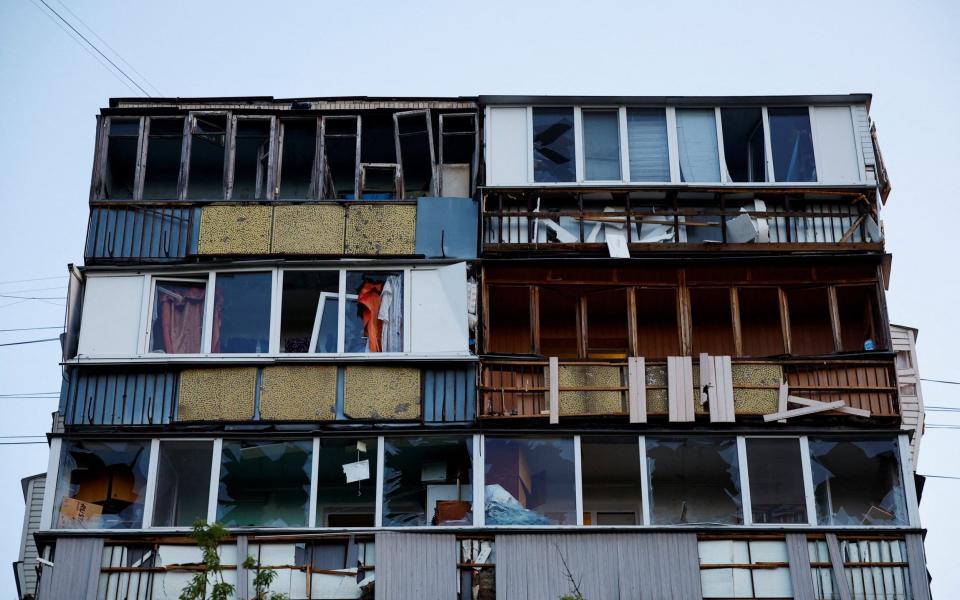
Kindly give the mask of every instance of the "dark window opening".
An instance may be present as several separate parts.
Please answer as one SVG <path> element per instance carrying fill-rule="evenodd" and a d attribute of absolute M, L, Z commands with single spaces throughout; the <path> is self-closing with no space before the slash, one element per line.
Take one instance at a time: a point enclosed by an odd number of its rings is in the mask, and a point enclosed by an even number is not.
<path fill-rule="evenodd" d="M 574 120 L 572 108 L 533 108 L 533 138 L 534 180 L 538 182 L 571 182 L 576 181 Z"/>
<path fill-rule="evenodd" d="M 257 526 L 266 527 L 306 527 L 309 513 L 310 483 L 313 444 L 311 440 L 293 441 L 246 441 L 224 440 L 222 450 L 217 520 L 229 527 Z"/>
<path fill-rule="evenodd" d="M 737 182 L 766 182 L 765 167 L 765 146 L 762 113 L 761 108 L 721 108 L 721 117 L 725 160 L 730 181 Z"/>
<path fill-rule="evenodd" d="M 107 144 L 107 153 L 103 176 L 104 184 L 103 194 L 106 199 L 130 199 L 134 197 L 136 167 L 138 152 L 140 119 L 125 119 L 111 118 L 109 124 L 109 130 Z"/>
<path fill-rule="evenodd" d="M 743 520 L 737 444 L 734 438 L 666 438 L 646 437 L 651 523 L 657 525 L 686 524 L 742 524 Z"/>
<path fill-rule="evenodd" d="M 784 354 L 784 349 L 780 310 L 779 295 L 777 288 L 739 288 L 738 294 L 743 356 L 772 356 Z"/>
<path fill-rule="evenodd" d="M 191 133 L 190 156 L 187 195 L 188 199 L 217 199 L 224 197 L 224 170 L 226 155 L 226 115 L 197 115 Z"/>
<path fill-rule="evenodd" d="M 577 358 L 579 354 L 578 332 L 579 328 L 579 295 L 567 291 L 561 288 L 540 288 L 539 308 L 540 355 L 553 356 L 564 358 Z"/>
<path fill-rule="evenodd" d="M 432 195 L 434 158 L 432 133 L 429 111 L 419 111 L 415 113 L 394 115 L 396 136 L 405 197 L 413 198 Z"/>
<path fill-rule="evenodd" d="M 324 117 L 324 150 L 327 184 L 326 194 L 336 199 L 354 199 L 357 192 L 356 187 L 356 179 L 358 175 L 359 162 L 357 141 L 358 137 L 359 117 Z"/>
<path fill-rule="evenodd" d="M 394 164 L 361 164 L 360 197 L 366 199 L 376 199 L 383 200 L 398 199 L 401 195 L 398 167 Z"/>
<path fill-rule="evenodd" d="M 327 353 L 337 352 L 339 271 L 296 271 L 288 270 L 283 272 L 283 285 L 281 307 L 280 334 L 280 351 L 287 353 L 305 353 L 311 351 L 311 340 L 316 339 L 312 351 Z"/>
<path fill-rule="evenodd" d="M 495 600 L 496 596 L 495 551 L 495 541 L 486 539 L 458 539 L 457 543 L 458 547 L 459 592 L 456 600 Z"/>
<path fill-rule="evenodd" d="M 160 444 L 157 472 L 156 497 L 152 526 L 165 527 L 190 527 L 197 520 L 206 520 L 209 500 L 210 472 L 212 464 L 213 442 L 164 442 Z"/>
<path fill-rule="evenodd" d="M 366 163 L 388 163 L 393 164 L 397 163 L 395 140 L 395 130 L 392 114 L 384 112 L 373 112 L 362 115 L 361 162 Z"/>
<path fill-rule="evenodd" d="M 271 302 L 272 274 L 267 272 L 254 273 L 219 273 L 216 277 L 212 342 L 212 353 L 268 353 Z"/>
<path fill-rule="evenodd" d="M 827 288 L 800 288 L 785 290 L 787 295 L 791 340 L 791 353 L 798 356 L 828 354 L 835 352 L 834 346 Z"/>
<path fill-rule="evenodd" d="M 690 296 L 692 323 L 693 355 L 697 356 L 701 353 L 707 353 L 713 355 L 733 355 L 735 351 L 733 332 L 729 289 L 721 288 L 691 288 L 689 292 Z"/>
<path fill-rule="evenodd" d="M 581 458 L 582 466 L 584 525 L 639 525 L 643 523 L 642 512 L 642 486 L 639 445 L 636 437 L 585 437 L 581 438 Z"/>
<path fill-rule="evenodd" d="M 770 134 L 775 176 L 777 182 L 816 182 L 817 177 L 809 112 L 807 107 L 801 108 L 768 108 Z"/>
<path fill-rule="evenodd" d="M 473 165 L 477 142 L 477 119 L 475 114 L 446 114 L 439 117 L 440 135 L 440 195 L 446 197 L 467 197 L 471 195 Z"/>
<path fill-rule="evenodd" d="M 149 121 L 149 130 L 143 194 L 143 198 L 149 200 L 178 200 L 178 190 L 184 122 L 183 118 L 169 119 L 152 117 Z"/>
<path fill-rule="evenodd" d="M 608 359 L 625 358 L 629 353 L 628 319 L 627 298 L 626 290 L 620 289 L 591 293 L 586 296 L 587 304 L 587 317 L 588 357 Z"/>
<path fill-rule="evenodd" d="M 270 121 L 263 119 L 237 119 L 235 140 L 235 151 L 232 198 L 239 199 L 261 200 L 267 197 L 270 152 Z"/>
<path fill-rule="evenodd" d="M 868 350 L 885 349 L 886 344 L 883 336 L 878 335 L 880 331 L 875 286 L 842 286 L 835 288 L 836 292 L 841 333 L 842 351 L 849 352 L 856 352 Z"/>
<path fill-rule="evenodd" d="M 374 527 L 375 521 L 377 467 L 377 439 L 371 438 L 360 440 L 321 439 L 318 457 L 317 494 L 317 527 Z"/>
<path fill-rule="evenodd" d="M 807 523 L 806 499 L 800 445 L 799 439 L 747 438 L 746 446 L 753 524 Z"/>
<path fill-rule="evenodd" d="M 488 289 L 488 328 L 487 353 L 526 354 L 531 352 L 530 291 L 528 287 L 492 286 Z"/>
<path fill-rule="evenodd" d="M 316 148 L 317 124 L 315 119 L 298 119 L 281 121 L 282 131 L 282 151 L 279 193 L 279 199 L 305 199 L 310 197 L 313 190 Z"/>
<path fill-rule="evenodd" d="M 676 289 L 636 289 L 637 321 L 638 338 L 637 355 L 653 359 L 663 359 L 669 356 L 679 356 L 681 351 L 677 315 Z"/>
<path fill-rule="evenodd" d="M 574 443 L 573 438 L 524 438 L 512 439 L 487 437 L 485 441 L 484 469 L 485 475 L 485 520 L 488 525 L 543 525 L 562 524 L 573 525 L 577 524 Z"/>

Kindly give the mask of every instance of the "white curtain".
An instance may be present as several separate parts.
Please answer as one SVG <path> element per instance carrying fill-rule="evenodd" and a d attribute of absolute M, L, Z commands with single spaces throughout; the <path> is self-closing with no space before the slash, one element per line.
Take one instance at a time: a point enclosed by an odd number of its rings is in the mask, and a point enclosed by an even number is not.
<path fill-rule="evenodd" d="M 403 300 L 402 275 L 392 275 L 386 278 L 381 295 L 381 303 L 378 318 L 382 323 L 382 352 L 403 352 Z"/>
<path fill-rule="evenodd" d="M 720 182 L 720 167 L 715 113 L 713 109 L 678 109 L 676 113 L 679 157 L 681 180 L 687 182 Z"/>

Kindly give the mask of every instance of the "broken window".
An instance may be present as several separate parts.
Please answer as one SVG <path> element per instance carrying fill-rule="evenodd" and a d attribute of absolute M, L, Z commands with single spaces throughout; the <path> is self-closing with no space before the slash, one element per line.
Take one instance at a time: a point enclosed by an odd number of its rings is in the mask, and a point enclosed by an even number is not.
<path fill-rule="evenodd" d="M 188 527 L 198 520 L 207 520 L 210 482 L 210 471 L 212 464 L 213 442 L 195 441 L 174 442 L 162 441 L 159 447 L 155 501 L 152 522 L 153 527 Z"/>
<path fill-rule="evenodd" d="M 855 600 L 913 600 L 910 578 L 909 559 L 905 540 L 901 538 L 887 539 L 882 538 L 850 539 L 838 539 L 846 587 L 853 591 Z M 835 581 L 826 539 L 810 539 L 807 544 L 814 580 L 814 599 L 819 600 L 832 600 L 841 597 L 839 590 L 835 590 Z"/>
<path fill-rule="evenodd" d="M 495 543 L 493 539 L 470 538 L 472 539 L 457 539 L 458 558 L 459 586 L 457 600 L 494 600 L 496 596 L 496 583 L 495 566 L 496 562 Z"/>
<path fill-rule="evenodd" d="M 676 115 L 679 159 L 681 182 L 720 182 L 720 170 L 715 112 L 714 109 L 676 109 Z"/>
<path fill-rule="evenodd" d="M 817 178 L 809 111 L 805 106 L 800 108 L 768 108 L 770 137 L 775 178 L 777 182 L 816 182 Z"/>
<path fill-rule="evenodd" d="M 249 441 L 223 440 L 217 518 L 218 522 L 230 527 L 258 526 L 265 527 L 308 527 L 308 522 L 313 442 L 309 440 L 287 441 Z"/>
<path fill-rule="evenodd" d="M 150 444 L 149 440 L 104 442 L 64 440 L 57 480 L 54 521 L 57 528 L 72 529 L 124 529 L 141 527 L 143 514 Z"/>
<path fill-rule="evenodd" d="M 800 440 L 796 438 L 746 438 L 747 463 L 753 524 L 762 524 L 807 523 L 808 520 L 800 444 Z"/>
<path fill-rule="evenodd" d="M 429 110 L 394 113 L 394 121 L 398 162 L 401 166 L 404 197 L 413 198 L 433 195 L 434 155 L 432 127 Z"/>
<path fill-rule="evenodd" d="M 317 527 L 371 527 L 375 526 L 377 466 L 377 438 L 368 438 L 360 440 L 344 439 L 321 439 L 318 457 L 317 494 Z"/>
<path fill-rule="evenodd" d="M 400 170 L 396 164 L 378 163 L 373 164 L 363 163 L 360 168 L 360 198 L 367 199 L 385 200 L 398 199 L 403 195 L 400 183 Z"/>
<path fill-rule="evenodd" d="M 866 350 L 883 349 L 886 344 L 878 334 L 880 328 L 876 325 L 879 321 L 879 313 L 877 309 L 875 286 L 840 286 L 835 288 L 836 294 L 841 336 L 841 350 L 847 352 L 861 352 Z"/>
<path fill-rule="evenodd" d="M 639 443 L 636 437 L 598 437 L 581 437 L 581 449 L 584 525 L 639 525 L 643 523 L 642 512 L 642 486 Z"/>
<path fill-rule="evenodd" d="M 267 198 L 270 160 L 271 122 L 267 119 L 238 119 L 236 121 L 232 199 L 262 200 Z"/>
<path fill-rule="evenodd" d="M 574 443 L 573 438 L 506 438 L 486 437 L 485 442 L 484 468 L 485 472 L 485 521 L 487 525 L 573 525 L 577 524 Z"/>
<path fill-rule="evenodd" d="M 533 156 L 534 182 L 572 182 L 576 180 L 575 155 L 574 112 L 572 108 L 533 108 Z"/>
<path fill-rule="evenodd" d="M 625 358 L 629 353 L 627 294 L 625 289 L 615 289 L 590 293 L 586 295 L 587 308 L 587 325 L 588 331 L 587 358 L 608 359 Z"/>
<path fill-rule="evenodd" d="M 737 444 L 735 438 L 670 438 L 646 437 L 651 523 L 657 525 L 684 524 L 743 524 Z"/>
<path fill-rule="evenodd" d="M 621 180 L 621 166 L 619 128 L 619 113 L 617 109 L 588 110 L 584 109 L 582 113 L 583 139 L 585 175 L 586 180 L 598 181 Z"/>
<path fill-rule="evenodd" d="M 309 352 L 332 353 L 337 352 L 339 293 L 339 271 L 314 271 L 284 270 L 280 322 L 280 352 L 289 353 L 304 353 Z"/>
<path fill-rule="evenodd" d="M 539 308 L 540 354 L 546 356 L 554 356 L 562 358 L 575 358 L 579 356 L 578 326 L 580 322 L 579 313 L 579 295 L 562 288 L 552 288 L 544 287 L 540 289 L 539 302 Z"/>
<path fill-rule="evenodd" d="M 440 195 L 444 197 L 470 197 L 472 188 L 472 176 L 477 140 L 477 116 L 473 113 L 443 114 L 439 115 L 440 136 Z"/>
<path fill-rule="evenodd" d="M 721 108 L 724 154 L 729 180 L 733 182 L 766 182 L 765 167 L 765 141 L 761 108 Z"/>
<path fill-rule="evenodd" d="M 151 335 L 149 351 L 173 354 L 183 354 L 200 353 L 205 309 L 206 287 L 206 278 L 194 280 L 156 280 L 154 290 L 154 298 L 151 316 Z"/>
<path fill-rule="evenodd" d="M 779 293 L 776 288 L 750 288 L 737 289 L 741 330 L 743 356 L 771 356 L 784 354 L 784 349 L 780 310 Z"/>
<path fill-rule="evenodd" d="M 793 598 L 790 563 L 785 540 L 700 540 L 698 544 L 702 594 L 704 599 L 721 598 L 727 599 L 742 598 Z"/>
<path fill-rule="evenodd" d="M 224 197 L 224 171 L 226 156 L 226 115 L 214 115 L 200 114 L 194 116 L 191 132 L 187 195 L 188 199 L 216 199 Z"/>
<path fill-rule="evenodd" d="M 526 354 L 531 352 L 530 323 L 530 289 L 526 286 L 489 286 L 487 299 L 489 319 L 487 325 L 488 329 L 487 352 L 494 354 Z"/>
<path fill-rule="evenodd" d="M 346 275 L 346 307 L 344 351 L 363 353 L 390 352 L 402 352 L 404 348 L 404 308 L 403 271 L 348 271 Z"/>
<path fill-rule="evenodd" d="M 217 274 L 215 288 L 213 316 L 212 353 L 264 353 L 269 351 L 269 338 L 272 288 L 272 274 L 268 272 L 233 272 Z"/>
<path fill-rule="evenodd" d="M 111 118 L 109 124 L 106 159 L 103 176 L 103 194 L 105 199 L 115 199 L 128 200 L 134 198 L 135 184 L 139 142 L 140 118 L 129 119 Z"/>
<path fill-rule="evenodd" d="M 473 441 L 470 436 L 457 437 L 413 437 L 386 439 L 384 449 L 383 526 L 473 525 L 472 453 Z"/>
<path fill-rule="evenodd" d="M 729 288 L 691 288 L 689 292 L 690 298 L 692 325 L 693 351 L 694 356 L 704 353 L 721 356 L 727 356 L 735 354 Z"/>
<path fill-rule="evenodd" d="M 810 438 L 809 442 L 814 490 L 817 509 L 818 523 L 822 525 L 870 525 L 887 526 L 908 524 L 906 501 L 901 474 L 897 439 L 884 439 L 838 440 Z"/>
<path fill-rule="evenodd" d="M 327 186 L 326 195 L 335 199 L 354 199 L 357 193 L 356 186 L 359 173 L 360 136 L 360 116 L 347 116 L 343 117 L 323 117 L 323 144 Z"/>
<path fill-rule="evenodd" d="M 636 300 L 638 340 L 636 354 L 640 356 L 655 359 L 664 359 L 669 356 L 680 356 L 679 327 L 678 325 L 676 289 L 639 288 L 635 290 Z"/>
<path fill-rule="evenodd" d="M 184 133 L 184 118 L 149 118 L 148 123 L 149 131 L 143 189 L 143 200 L 176 200 L 179 196 L 178 192 L 182 145 Z"/>
<path fill-rule="evenodd" d="M 791 340 L 791 354 L 800 356 L 834 353 L 834 346 L 827 287 L 818 288 L 798 288 L 785 290 L 788 304 Z"/>
<path fill-rule="evenodd" d="M 666 116 L 664 108 L 632 108 L 627 110 L 627 126 L 630 178 L 631 182 L 667 182 L 671 181 Z"/>
<path fill-rule="evenodd" d="M 279 199 L 304 199 L 312 197 L 314 182 L 315 163 L 317 144 L 317 123 L 315 119 L 292 119 L 281 121 L 281 162 L 279 188 Z"/>

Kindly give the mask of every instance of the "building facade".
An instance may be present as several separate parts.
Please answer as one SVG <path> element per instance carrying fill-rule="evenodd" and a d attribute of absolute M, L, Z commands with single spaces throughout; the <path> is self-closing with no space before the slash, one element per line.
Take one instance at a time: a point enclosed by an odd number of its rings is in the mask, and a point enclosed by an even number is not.
<path fill-rule="evenodd" d="M 254 599 L 256 568 L 276 570 L 271 589 L 295 599 L 551 599 L 580 591 L 585 599 L 652 598 L 929 599 L 914 469 L 923 422 L 913 329 L 889 324 L 885 301 L 889 269 L 880 214 L 890 189 L 868 113 L 869 95 L 783 97 L 593 97 L 116 99 L 99 114 L 84 266 L 72 267 L 63 347 L 64 381 L 35 538 L 39 569 L 36 598 L 177 599 L 202 557 L 189 532 L 195 521 L 219 522 L 229 529 L 219 554 L 237 599 Z"/>

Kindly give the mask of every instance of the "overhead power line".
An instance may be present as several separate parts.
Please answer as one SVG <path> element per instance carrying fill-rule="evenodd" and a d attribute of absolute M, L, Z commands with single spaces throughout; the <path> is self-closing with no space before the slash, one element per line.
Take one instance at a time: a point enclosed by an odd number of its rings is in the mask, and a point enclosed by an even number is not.
<path fill-rule="evenodd" d="M 17 299 L 24 300 L 64 300 L 67 298 L 63 297 L 26 296 L 22 296 L 7 294 L 0 294 L 0 297 L 5 298 Z"/>
<path fill-rule="evenodd" d="M 43 277 L 16 280 L 12 280 L 0 281 L 0 285 L 4 285 L 8 284 L 29 282 L 50 280 L 55 279 L 60 279 L 66 277 L 66 275 L 59 275 L 55 276 Z"/>
<path fill-rule="evenodd" d="M 45 342 L 54 341 L 59 341 L 59 338 L 48 338 L 44 339 L 29 340 L 18 342 L 6 343 L 0 344 L 0 347 L 7 346 L 11 346 L 28 344 Z"/>
<path fill-rule="evenodd" d="M 63 329 L 63 325 L 57 325 L 55 326 L 32 327 L 22 328 L 0 329 L 0 333 L 10 332 L 29 331 L 40 330 L 59 329 Z"/>
<path fill-rule="evenodd" d="M 945 380 L 935 379 L 924 378 L 920 378 L 921 381 L 940 383 L 945 384 L 956 385 L 960 385 L 960 382 L 956 381 Z"/>

